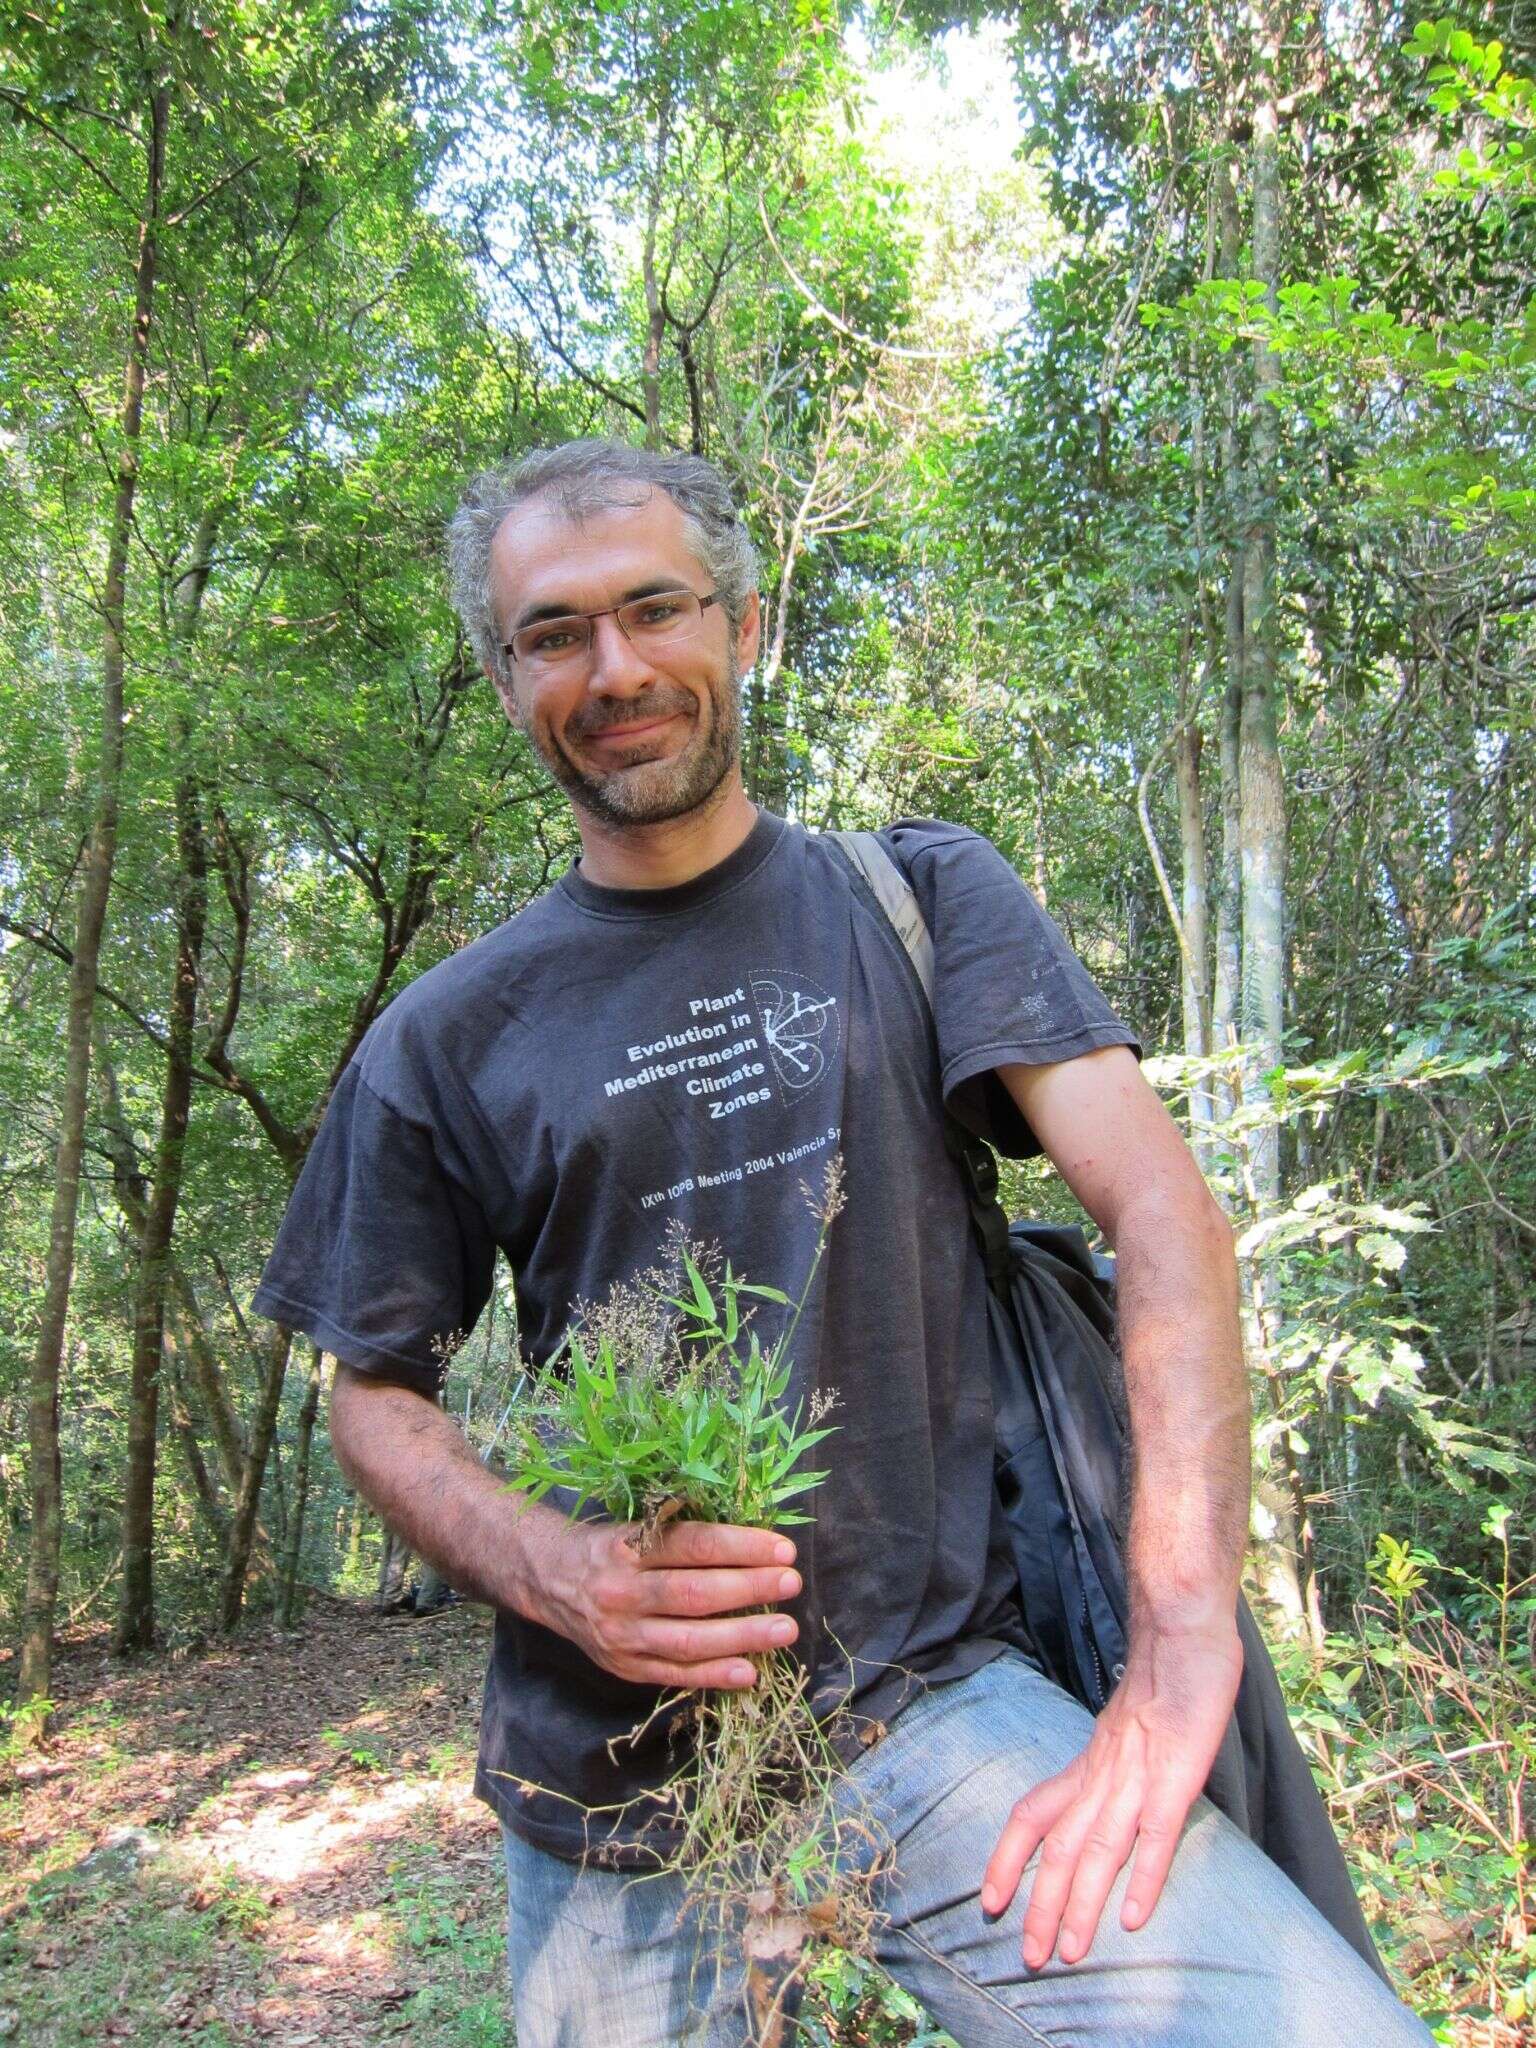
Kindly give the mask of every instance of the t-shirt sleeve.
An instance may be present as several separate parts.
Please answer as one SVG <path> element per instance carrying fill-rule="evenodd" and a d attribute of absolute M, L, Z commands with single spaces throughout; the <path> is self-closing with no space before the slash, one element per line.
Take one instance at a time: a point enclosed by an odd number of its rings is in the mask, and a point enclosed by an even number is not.
<path fill-rule="evenodd" d="M 1111 1008 L 1059 929 L 1000 852 L 985 837 L 960 827 L 928 821 L 902 820 L 882 835 L 907 874 L 932 936 L 935 962 L 934 1016 L 945 1102 L 959 1122 L 1009 1156 L 1028 1157 L 1042 1148 L 994 1070 L 1001 1064 L 1054 1064 L 1106 1046 L 1126 1046 L 1141 1055 L 1136 1036 Z"/>
<path fill-rule="evenodd" d="M 472 1330 L 490 1293 L 496 1248 L 479 1203 L 442 1168 L 428 1127 L 405 1118 L 373 1090 L 354 1061 L 338 1084 L 294 1190 L 253 1304 L 259 1314 L 301 1330 L 348 1366 L 434 1397 L 440 1389 L 453 1348 Z"/>

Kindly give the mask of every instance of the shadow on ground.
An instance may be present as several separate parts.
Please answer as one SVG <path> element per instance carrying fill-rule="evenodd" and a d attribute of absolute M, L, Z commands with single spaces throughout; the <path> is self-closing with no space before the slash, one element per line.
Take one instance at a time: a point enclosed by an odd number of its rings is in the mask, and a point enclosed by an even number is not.
<path fill-rule="evenodd" d="M 113 1664 L 102 1633 L 65 1643 L 55 1689 L 61 1708 L 45 1755 L 21 1765 L 0 1791 L 0 2036 L 47 2048 L 89 2040 L 231 2048 L 267 2042 L 347 2048 L 402 2038 L 449 2048 L 502 2048 L 512 2039 L 504 2008 L 503 1886 L 497 1824 L 469 1792 L 490 1617 L 463 1606 L 424 1619 L 376 1617 L 360 1607 L 324 1601 L 294 1634 L 260 1626 L 201 1655 Z"/>

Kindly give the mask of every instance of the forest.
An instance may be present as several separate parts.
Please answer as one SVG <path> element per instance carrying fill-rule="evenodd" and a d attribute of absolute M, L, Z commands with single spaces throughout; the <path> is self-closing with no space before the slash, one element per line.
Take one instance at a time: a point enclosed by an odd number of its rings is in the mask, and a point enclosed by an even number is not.
<path fill-rule="evenodd" d="M 324 1426 L 332 1361 L 248 1308 L 287 1199 L 340 1074 L 400 989 L 547 888 L 576 850 L 568 805 L 505 719 L 446 602 L 442 531 L 471 472 L 588 433 L 708 455 L 729 473 L 763 558 L 764 648 L 742 689 L 748 794 L 814 830 L 940 817 L 987 833 L 1047 907 L 1144 1048 L 1236 1233 L 1255 1406 L 1251 1595 L 1393 1979 L 1444 2043 L 1536 2040 L 1536 1874 L 1530 1849 L 1536 1642 L 1536 1080 L 1536 7 L 1512 0 L 1433 19 L 1383 0 L 1146 0 L 91 0 L 8 7 L 0 50 L 0 1730 L 0 2037 L 167 2039 L 163 1988 L 124 1991 L 134 1928 L 168 1925 L 169 1826 L 147 1825 L 107 1906 L 73 1873 L 97 1839 L 63 1789 L 175 1774 L 172 1694 L 223 1677 L 199 1799 L 289 1760 L 263 1691 L 386 1828 L 386 1789 L 467 1780 L 486 1616 L 441 1599 L 340 1474 Z M 373 1901 L 377 2002 L 327 2038 L 502 2043 L 495 1884 L 455 1890 L 412 1836 Z M 281 1907 L 237 1858 L 183 1879 L 161 1972 L 208 1976 L 173 2025 L 205 2045 L 321 2038 L 250 2003 Z M 506 1274 L 450 1369 L 444 1403 L 485 1457 L 505 1439 L 522 1371 Z M 815 2027 L 826 2042 L 940 2041 L 919 2012 L 851 1962 L 826 1966 Z M 1003 1162 L 1010 1212 L 1070 1220 L 1072 1199 L 1047 1170 Z M 407 1679 L 439 1686 L 432 1711 L 392 1731 L 376 1718 Z M 53 1950 L 66 1911 L 101 1970 Z"/>

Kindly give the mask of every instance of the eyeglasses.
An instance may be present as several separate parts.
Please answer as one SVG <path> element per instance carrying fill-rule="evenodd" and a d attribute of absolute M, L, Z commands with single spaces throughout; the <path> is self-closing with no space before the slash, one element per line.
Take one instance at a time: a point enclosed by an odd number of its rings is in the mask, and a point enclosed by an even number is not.
<path fill-rule="evenodd" d="M 704 609 L 720 600 L 718 591 L 702 596 L 684 588 L 656 593 L 606 610 L 547 618 L 519 629 L 501 651 L 529 672 L 543 673 L 575 667 L 590 658 L 596 620 L 611 615 L 630 644 L 642 650 L 659 649 L 691 637 L 698 631 Z"/>

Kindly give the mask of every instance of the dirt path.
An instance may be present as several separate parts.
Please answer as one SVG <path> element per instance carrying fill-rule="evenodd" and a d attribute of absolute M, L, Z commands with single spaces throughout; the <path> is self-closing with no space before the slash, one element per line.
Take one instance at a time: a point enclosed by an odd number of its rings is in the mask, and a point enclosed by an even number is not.
<path fill-rule="evenodd" d="M 319 1601 L 296 1635 L 263 1628 L 199 1655 L 114 1666 L 103 1632 L 64 1643 L 57 1674 L 58 1728 L 46 1754 L 0 1781 L 0 2037 L 42 2048 L 100 2040 L 156 2048 L 171 2040 L 218 2048 L 273 2042 L 355 2048 L 405 2037 L 441 2048 L 502 2048 L 512 2040 L 503 1997 L 505 1897 L 495 1819 L 469 1792 L 490 1623 L 485 1610 L 459 1606 L 427 1619 L 383 1618 L 342 1602 Z"/>

